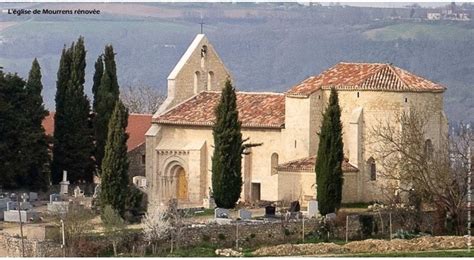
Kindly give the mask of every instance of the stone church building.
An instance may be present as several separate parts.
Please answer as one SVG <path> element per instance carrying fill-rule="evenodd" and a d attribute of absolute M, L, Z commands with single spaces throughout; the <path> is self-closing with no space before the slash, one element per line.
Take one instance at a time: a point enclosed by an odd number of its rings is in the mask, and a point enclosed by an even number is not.
<path fill-rule="evenodd" d="M 319 140 L 317 134 L 321 125 L 322 114 L 328 102 L 331 87 L 338 89 L 342 112 L 344 152 L 346 158 L 342 165 L 344 174 L 343 202 L 365 202 L 381 199 L 381 182 L 374 154 L 371 154 L 370 129 L 382 120 L 389 120 L 395 112 L 415 108 L 428 108 L 430 119 L 426 140 L 436 146 L 447 132 L 447 120 L 443 110 L 443 99 L 444 87 L 390 64 L 370 63 L 349 63 L 341 62 L 318 75 L 312 76 L 289 88 L 286 93 L 256 92 L 237 92 L 237 102 L 243 138 L 249 137 L 251 142 L 264 144 L 250 149 L 250 154 L 243 157 L 242 168 L 243 183 L 241 201 L 265 200 L 270 201 L 288 201 L 299 200 L 303 205 L 316 197 L 316 179 L 314 169 Z M 205 35 L 199 33 L 168 77 L 168 98 L 153 117 L 151 126 L 146 135 L 146 172 L 149 200 L 153 205 L 177 198 L 181 207 L 192 207 L 203 206 L 211 188 L 211 157 L 213 153 L 212 127 L 214 119 L 214 108 L 219 101 L 220 91 L 228 77 L 233 77 Z"/>

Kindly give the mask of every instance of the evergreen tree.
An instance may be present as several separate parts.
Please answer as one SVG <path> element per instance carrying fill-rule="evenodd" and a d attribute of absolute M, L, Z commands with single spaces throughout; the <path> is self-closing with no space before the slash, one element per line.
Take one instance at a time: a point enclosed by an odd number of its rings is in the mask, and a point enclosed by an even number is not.
<path fill-rule="evenodd" d="M 15 74 L 5 74 L 0 70 L 0 160 L 0 185 L 4 188 L 18 188 L 22 186 L 22 182 L 25 178 L 27 171 L 27 155 L 24 151 L 25 147 L 23 139 L 24 129 L 27 120 L 23 113 L 23 108 L 26 97 L 25 88 L 26 82 Z"/>
<path fill-rule="evenodd" d="M 104 70 L 101 79 L 100 84 L 96 90 L 96 93 L 94 103 L 96 105 L 95 110 L 94 124 L 96 147 L 95 157 L 98 168 L 101 169 L 102 160 L 104 156 L 104 152 L 106 143 L 109 121 L 116 104 L 119 99 L 119 87 L 116 72 L 116 66 L 114 56 L 115 56 L 112 45 L 106 45 L 103 57 L 104 63 Z"/>
<path fill-rule="evenodd" d="M 41 80 L 41 69 L 37 59 L 34 59 L 25 88 L 26 95 L 26 99 L 23 106 L 25 111 L 23 116 L 27 119 L 24 128 L 25 135 L 23 136 L 24 146 L 23 150 L 26 154 L 28 162 L 28 170 L 24 184 L 28 186 L 30 190 L 46 190 L 49 184 L 49 176 L 44 173 L 46 173 L 45 164 L 49 161 L 48 148 L 48 144 L 44 129 L 42 126 L 42 122 L 48 112 L 44 107 L 43 100 L 41 94 L 43 88 Z"/>
<path fill-rule="evenodd" d="M 127 144 L 128 134 L 126 133 L 126 129 L 128 121 L 128 112 L 124 105 L 120 101 L 117 102 L 108 126 L 109 129 L 107 139 L 105 151 L 101 172 L 101 181 L 100 204 L 104 207 L 109 205 L 123 217 L 125 212 L 125 207 L 129 191 L 129 183 L 128 168 L 129 164 L 127 154 Z"/>
<path fill-rule="evenodd" d="M 88 98 L 84 93 L 85 71 L 86 64 L 85 59 L 86 53 L 84 44 L 84 40 L 81 36 L 75 45 L 74 42 L 68 50 L 63 50 L 63 54 L 61 58 L 57 84 L 56 103 L 55 126 L 52 169 L 53 175 L 53 181 L 57 184 L 61 179 L 63 169 L 68 171 L 68 180 L 74 183 L 81 180 L 88 182 L 93 182 L 94 163 L 92 156 L 94 147 L 92 129 L 90 121 L 90 106 Z"/>
<path fill-rule="evenodd" d="M 315 168 L 316 173 L 317 197 L 319 210 L 322 215 L 335 212 L 340 206 L 342 197 L 343 175 L 342 168 L 343 156 L 342 125 L 340 120 L 341 112 L 338 101 L 338 95 L 334 87 L 330 93 L 329 104 L 323 115 L 321 130 L 320 135 L 320 139 Z"/>
<path fill-rule="evenodd" d="M 67 116 L 65 113 L 65 99 L 67 86 L 68 86 L 71 74 L 72 49 L 74 48 L 74 42 L 69 49 L 63 48 L 62 54 L 60 59 L 60 63 L 57 75 L 55 102 L 56 106 L 55 110 L 54 121 L 53 150 L 52 148 L 53 156 L 51 166 L 51 177 L 53 183 L 59 183 L 62 178 L 62 171 L 67 169 L 66 161 L 67 143 L 68 126 L 66 123 Z"/>
<path fill-rule="evenodd" d="M 97 92 L 101 82 L 101 80 L 103 73 L 104 68 L 103 62 L 102 55 L 99 55 L 96 62 L 95 63 L 95 72 L 93 78 L 93 82 L 92 91 L 94 100 L 93 101 L 93 111 L 96 112 L 97 108 Z"/>
<path fill-rule="evenodd" d="M 217 206 L 223 208 L 234 208 L 236 203 L 240 197 L 242 186 L 241 165 L 242 155 L 245 149 L 251 147 L 261 145 L 259 144 L 244 144 L 246 140 L 242 140 L 241 127 L 241 123 L 238 118 L 238 115 L 235 90 L 228 79 L 222 92 L 220 101 L 215 110 L 216 120 L 213 130 L 214 144 L 214 152 L 212 158 L 212 186 L 214 198 Z"/>

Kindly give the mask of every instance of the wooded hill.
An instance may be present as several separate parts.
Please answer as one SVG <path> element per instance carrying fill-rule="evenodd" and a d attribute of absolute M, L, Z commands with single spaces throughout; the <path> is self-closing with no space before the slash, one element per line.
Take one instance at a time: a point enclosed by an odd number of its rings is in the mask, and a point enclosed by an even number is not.
<path fill-rule="evenodd" d="M 0 20 L 0 64 L 6 71 L 19 72 L 22 77 L 27 74 L 32 58 L 37 57 L 43 69 L 44 99 L 49 109 L 54 107 L 55 82 L 60 50 L 81 35 L 85 36 L 88 64 L 86 71 L 86 92 L 91 92 L 94 61 L 107 43 L 113 44 L 117 54 L 117 66 L 120 86 L 139 85 L 150 85 L 166 94 L 166 78 L 196 34 L 200 32 L 201 15 L 204 22 L 204 30 L 233 74 L 236 88 L 240 90 L 267 91 L 285 91 L 308 76 L 317 74 L 341 61 L 366 62 L 387 62 L 447 86 L 445 105 L 450 121 L 474 121 L 474 25 L 474 21 L 428 21 L 423 19 L 429 10 L 421 8 L 376 8 L 339 6 L 303 6 L 296 4 L 253 4 L 249 3 L 183 4 L 22 4 L 21 7 L 59 9 L 101 9 L 101 15 L 47 15 L 25 16 L 1 15 Z M 2 9 L 16 7 L 20 4 L 1 4 Z M 462 7 L 471 12 L 472 6 L 468 4 Z"/>

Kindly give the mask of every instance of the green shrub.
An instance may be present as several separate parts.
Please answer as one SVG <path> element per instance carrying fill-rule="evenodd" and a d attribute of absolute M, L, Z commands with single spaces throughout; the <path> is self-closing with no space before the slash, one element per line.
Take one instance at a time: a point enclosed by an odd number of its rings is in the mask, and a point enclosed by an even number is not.
<path fill-rule="evenodd" d="M 226 238 L 226 236 L 224 234 L 220 233 L 219 232 L 218 237 L 220 240 L 225 240 Z"/>
<path fill-rule="evenodd" d="M 252 239 L 256 237 L 256 234 L 252 233 L 250 234 L 250 238 L 252 238 Z"/>
<path fill-rule="evenodd" d="M 202 239 L 204 242 L 209 242 L 210 241 L 210 237 L 208 235 L 204 235 L 203 234 Z"/>

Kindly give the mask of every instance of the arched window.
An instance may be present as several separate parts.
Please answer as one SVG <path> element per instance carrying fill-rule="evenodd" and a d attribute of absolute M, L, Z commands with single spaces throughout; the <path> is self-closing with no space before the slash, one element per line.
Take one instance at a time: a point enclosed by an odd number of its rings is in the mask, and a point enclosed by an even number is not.
<path fill-rule="evenodd" d="M 427 139 L 425 142 L 424 148 L 424 152 L 427 159 L 430 160 L 432 158 L 433 152 L 433 147 L 431 139 Z"/>
<path fill-rule="evenodd" d="M 277 173 L 278 161 L 278 157 L 279 157 L 277 153 L 273 153 L 271 156 L 271 174 L 273 175 Z"/>
<path fill-rule="evenodd" d="M 375 161 L 373 157 L 370 157 L 367 162 L 368 168 L 370 172 L 370 179 L 371 181 L 375 181 L 376 179 L 376 165 Z"/>
<path fill-rule="evenodd" d="M 199 91 L 200 76 L 200 72 L 198 71 L 196 71 L 194 75 L 194 94 L 197 94 Z"/>
<path fill-rule="evenodd" d="M 214 73 L 211 71 L 209 71 L 208 74 L 207 86 L 207 90 L 212 90 L 214 79 Z"/>

